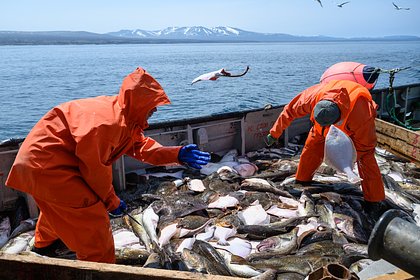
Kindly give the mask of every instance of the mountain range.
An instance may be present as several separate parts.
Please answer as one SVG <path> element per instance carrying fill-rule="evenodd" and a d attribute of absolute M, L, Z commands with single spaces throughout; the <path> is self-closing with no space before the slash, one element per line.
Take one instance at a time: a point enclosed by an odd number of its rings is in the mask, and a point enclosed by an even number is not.
<path fill-rule="evenodd" d="M 192 42 L 196 43 L 201 42 L 312 42 L 316 41 L 320 42 L 331 41 L 376 40 L 382 41 L 401 40 L 420 40 L 420 37 L 400 35 L 394 36 L 346 38 L 322 36 L 298 36 L 281 33 L 261 33 L 248 31 L 237 28 L 220 26 L 211 28 L 200 26 L 194 26 L 190 27 L 169 27 L 161 30 L 149 31 L 140 29 L 130 30 L 122 30 L 115 32 L 111 32 L 102 34 L 82 31 L 42 31 L 38 32 L 20 31 L 0 31 L 0 45 L 44 44 L 107 44 L 148 43 L 185 43 Z"/>

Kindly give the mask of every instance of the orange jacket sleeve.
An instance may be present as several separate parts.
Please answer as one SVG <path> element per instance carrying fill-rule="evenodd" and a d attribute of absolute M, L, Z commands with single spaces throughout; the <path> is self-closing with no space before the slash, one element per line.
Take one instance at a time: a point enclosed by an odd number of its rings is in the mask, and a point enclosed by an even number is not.
<path fill-rule="evenodd" d="M 312 103 L 316 96 L 315 92 L 319 91 L 322 86 L 318 84 L 306 89 L 300 93 L 294 98 L 286 105 L 273 126 L 270 131 L 270 133 L 274 138 L 278 138 L 282 135 L 283 131 L 287 128 L 294 119 L 302 117 L 307 115 L 311 113 L 312 109 Z"/>
<path fill-rule="evenodd" d="M 163 146 L 159 143 L 150 137 L 145 137 L 142 133 L 139 140 L 135 142 L 133 149 L 128 149 L 127 155 L 135 158 L 141 161 L 154 165 L 179 165 L 178 156 L 181 146 Z"/>
<path fill-rule="evenodd" d="M 76 137 L 76 145 L 75 154 L 79 160 L 79 169 L 83 178 L 87 184 L 99 197 L 103 202 L 108 211 L 111 211 L 115 209 L 119 206 L 120 200 L 116 195 L 112 183 L 112 166 L 106 163 L 110 154 L 109 145 L 103 145 L 108 141 L 105 141 L 103 134 L 98 132 L 99 128 L 94 128 L 81 138 Z"/>

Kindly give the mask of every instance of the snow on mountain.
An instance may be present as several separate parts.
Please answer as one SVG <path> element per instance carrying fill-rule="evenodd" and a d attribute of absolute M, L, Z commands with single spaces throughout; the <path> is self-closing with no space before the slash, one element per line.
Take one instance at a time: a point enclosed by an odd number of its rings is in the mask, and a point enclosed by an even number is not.
<path fill-rule="evenodd" d="M 239 37 L 248 34 L 252 34 L 255 32 L 250 32 L 235 28 L 231 27 L 225 27 L 221 26 L 208 28 L 201 26 L 194 26 L 190 27 L 168 27 L 162 30 L 150 31 L 142 30 L 138 29 L 134 30 L 121 30 L 121 31 L 106 33 L 109 35 L 120 37 L 133 38 L 149 38 L 174 39 L 222 39 L 226 38 Z"/>

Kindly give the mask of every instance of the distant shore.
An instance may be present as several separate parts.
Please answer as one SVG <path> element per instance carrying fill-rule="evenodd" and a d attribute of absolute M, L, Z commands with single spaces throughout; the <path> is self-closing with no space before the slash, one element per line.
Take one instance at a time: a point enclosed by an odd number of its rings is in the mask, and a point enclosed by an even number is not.
<path fill-rule="evenodd" d="M 393 41 L 420 41 L 420 37 L 412 36 L 406 36 L 402 35 L 370 38 L 369 37 L 361 38 L 339 38 L 323 36 L 296 36 L 285 34 L 268 34 L 270 35 L 252 33 L 252 35 L 232 37 L 234 36 L 204 38 L 200 37 L 194 38 L 141 38 L 117 36 L 106 34 L 100 34 L 87 32 L 61 31 L 31 32 L 23 31 L 0 31 L 0 45 L 75 45 L 98 44 L 174 44 L 197 43 L 258 43 L 277 42 L 281 43 L 314 42 L 341 42 L 372 41 L 384 42 Z"/>

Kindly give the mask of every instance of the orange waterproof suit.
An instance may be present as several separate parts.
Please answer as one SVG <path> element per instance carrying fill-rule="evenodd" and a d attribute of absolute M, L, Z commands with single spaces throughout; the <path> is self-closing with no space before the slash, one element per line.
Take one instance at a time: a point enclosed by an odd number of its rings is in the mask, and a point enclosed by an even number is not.
<path fill-rule="evenodd" d="M 41 211 L 35 231 L 35 247 L 41 248 L 51 244 L 59 238 L 72 250 L 76 252 L 78 259 L 82 260 L 115 263 L 114 243 L 107 211 L 111 211 L 119 207 L 120 199 L 116 196 L 112 183 L 112 163 L 125 153 L 141 161 L 156 165 L 179 164 L 178 159 L 179 147 L 164 147 L 152 139 L 143 135 L 143 130 L 148 127 L 147 118 L 149 112 L 155 107 L 171 103 L 158 82 L 143 69 L 137 68 L 134 72 L 128 75 L 124 80 L 118 95 L 114 96 L 102 96 L 71 101 L 60 105 L 49 111 L 33 128 L 21 146 L 7 180 L 6 184 L 15 189 L 29 193 L 33 196 Z"/>
<path fill-rule="evenodd" d="M 377 105 L 373 101 L 369 92 L 366 88 L 355 82 L 342 80 L 341 81 L 333 80 L 325 84 L 317 84 L 303 91 L 294 98 L 290 103 L 286 105 L 271 129 L 270 133 L 273 137 L 278 138 L 294 119 L 310 114 L 310 119 L 314 125 L 310 131 L 301 155 L 300 161 L 296 175 L 296 179 L 300 181 L 311 181 L 316 170 L 322 164 L 324 153 L 325 137 L 328 133 L 329 127 L 322 128 L 315 120 L 313 114 L 313 110 L 316 104 L 321 100 L 329 100 L 335 102 L 339 107 L 341 114 L 341 120 L 335 125 L 347 134 L 352 140 L 355 146 L 357 153 L 357 161 L 359 173 L 362 179 L 362 188 L 365 200 L 371 202 L 377 202 L 385 199 L 384 188 L 380 171 L 375 158 L 374 153 L 377 141 L 376 137 L 375 122 Z"/>

